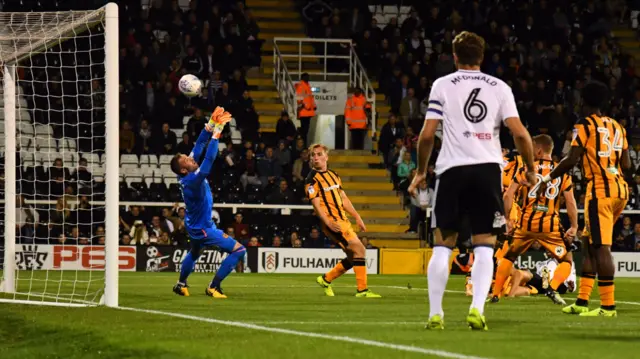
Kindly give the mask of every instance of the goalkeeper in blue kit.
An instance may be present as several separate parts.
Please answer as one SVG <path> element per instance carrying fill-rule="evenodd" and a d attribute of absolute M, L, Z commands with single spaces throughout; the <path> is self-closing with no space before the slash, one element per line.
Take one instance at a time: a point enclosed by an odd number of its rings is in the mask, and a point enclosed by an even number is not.
<path fill-rule="evenodd" d="M 177 295 L 189 296 L 187 281 L 188 276 L 192 273 L 203 248 L 209 246 L 215 246 L 229 255 L 223 260 L 209 287 L 205 290 L 205 294 L 214 298 L 227 298 L 221 288 L 221 283 L 244 257 L 246 253 L 245 247 L 216 227 L 212 219 L 213 197 L 207 179 L 217 155 L 220 135 L 224 127 L 231 119 L 231 115 L 222 108 L 217 106 L 210 120 L 200 134 L 190 155 L 178 154 L 171 160 L 171 170 L 178 175 L 184 202 L 186 207 L 185 226 L 190 237 L 191 249 L 182 262 L 179 281 L 172 289 Z M 206 146 L 211 135 L 211 139 L 206 150 L 204 159 L 199 167 L 197 162 Z"/>

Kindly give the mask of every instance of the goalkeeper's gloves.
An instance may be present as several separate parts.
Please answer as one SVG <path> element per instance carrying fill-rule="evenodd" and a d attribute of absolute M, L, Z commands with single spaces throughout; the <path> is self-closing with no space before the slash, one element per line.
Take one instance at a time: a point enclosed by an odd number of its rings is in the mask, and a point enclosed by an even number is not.
<path fill-rule="evenodd" d="M 218 140 L 226 124 L 231 121 L 232 117 L 230 113 L 226 111 L 221 107 L 216 107 L 216 108 L 210 118 L 209 125 L 213 127 L 213 133 L 212 137 Z"/>

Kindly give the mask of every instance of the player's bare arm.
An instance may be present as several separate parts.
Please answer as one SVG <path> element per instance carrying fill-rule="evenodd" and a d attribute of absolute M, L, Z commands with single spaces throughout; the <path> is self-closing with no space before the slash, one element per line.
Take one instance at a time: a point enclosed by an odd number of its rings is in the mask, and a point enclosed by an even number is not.
<path fill-rule="evenodd" d="M 509 218 L 508 214 L 512 212 L 511 211 L 513 204 L 515 196 L 517 192 L 521 185 L 514 179 L 505 193 L 503 198 L 504 202 L 505 213 Z M 515 224 L 509 219 L 507 222 L 507 233 L 511 233 Z"/>
<path fill-rule="evenodd" d="M 519 117 L 509 117 L 504 122 L 512 133 L 516 147 L 522 158 L 526 166 L 526 177 L 528 182 L 527 185 L 532 185 L 536 183 L 535 177 L 534 166 L 533 143 L 530 135 L 528 131 L 524 126 Z"/>
<path fill-rule="evenodd" d="M 576 202 L 574 194 L 572 189 L 564 192 L 565 204 L 569 218 L 570 222 L 570 228 L 566 231 L 565 236 L 565 242 L 571 243 L 575 237 L 578 229 L 578 211 Z"/>
<path fill-rule="evenodd" d="M 321 220 L 323 224 L 325 224 L 331 231 L 336 232 L 340 232 L 341 229 L 338 223 L 330 219 L 321 206 L 321 198 L 317 197 L 313 199 L 312 198 L 311 203 L 316 213 Z"/>
<path fill-rule="evenodd" d="M 341 191 L 341 197 L 345 211 L 349 214 L 356 220 L 356 224 L 360 227 L 360 231 L 364 232 L 366 231 L 366 227 L 361 217 L 344 191 Z"/>
<path fill-rule="evenodd" d="M 435 142 L 435 134 L 440 121 L 435 119 L 426 119 L 420 133 L 417 145 L 418 159 L 416 174 L 408 189 L 409 194 L 412 196 L 416 196 L 416 190 L 420 182 L 426 178 L 426 171 Z"/>

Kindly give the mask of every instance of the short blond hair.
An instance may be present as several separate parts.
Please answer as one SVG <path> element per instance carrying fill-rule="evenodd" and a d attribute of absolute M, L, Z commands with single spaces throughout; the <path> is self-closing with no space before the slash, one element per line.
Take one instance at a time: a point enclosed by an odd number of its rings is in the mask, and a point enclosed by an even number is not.
<path fill-rule="evenodd" d="M 316 143 L 314 144 L 313 144 L 308 147 L 308 151 L 311 152 L 317 148 L 322 148 L 322 149 L 328 156 L 329 152 L 329 148 L 325 145 L 320 143 Z"/>
<path fill-rule="evenodd" d="M 552 137 L 548 135 L 544 134 L 540 134 L 540 135 L 535 136 L 532 138 L 534 145 L 540 146 L 546 154 L 551 154 L 553 151 L 554 147 L 554 143 Z"/>

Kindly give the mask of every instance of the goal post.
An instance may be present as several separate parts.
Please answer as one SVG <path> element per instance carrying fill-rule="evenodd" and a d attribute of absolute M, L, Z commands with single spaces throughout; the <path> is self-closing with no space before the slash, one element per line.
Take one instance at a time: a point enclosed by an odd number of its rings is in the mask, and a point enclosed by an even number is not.
<path fill-rule="evenodd" d="M 0 193 L 4 202 L 4 221 L 0 241 L 1 261 L 0 302 L 12 302 L 70 306 L 103 304 L 112 307 L 118 307 L 119 235 L 119 83 L 118 5 L 110 3 L 99 9 L 88 11 L 0 13 L 0 68 L 2 72 L 2 105 L 0 129 L 0 152 L 4 155 L 3 184 Z M 91 205 L 97 201 L 104 206 Z"/>

